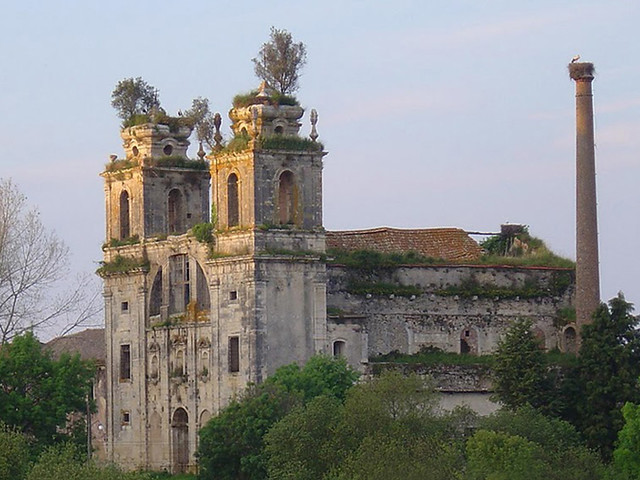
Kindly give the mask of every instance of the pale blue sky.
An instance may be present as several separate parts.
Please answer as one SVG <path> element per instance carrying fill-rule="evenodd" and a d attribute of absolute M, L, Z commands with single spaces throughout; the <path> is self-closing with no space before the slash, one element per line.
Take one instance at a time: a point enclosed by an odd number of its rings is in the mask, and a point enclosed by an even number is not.
<path fill-rule="evenodd" d="M 170 114 L 189 107 L 194 96 L 206 96 L 223 116 L 226 133 L 231 98 L 258 85 L 251 62 L 272 26 L 287 29 L 307 45 L 308 59 L 298 96 L 303 106 L 319 110 L 318 132 L 329 153 L 325 158 L 324 185 L 325 227 L 332 230 L 381 226 L 408 227 L 457 226 L 468 230 L 497 231 L 501 222 L 526 223 L 557 252 L 574 258 L 574 88 L 565 67 L 575 53 L 596 64 L 595 97 L 602 293 L 606 300 L 622 289 L 630 301 L 640 302 L 640 285 L 635 279 L 640 268 L 640 192 L 637 186 L 640 174 L 640 46 L 637 31 L 640 20 L 639 1 L 393 1 L 252 2 L 232 1 L 25 1 L 4 3 L 0 20 L 0 137 L 3 151 L 0 177 L 11 177 L 41 211 L 43 220 L 63 237 L 72 249 L 74 270 L 93 271 L 100 259 L 104 232 L 103 186 L 99 174 L 111 153 L 122 154 L 118 119 L 110 104 L 110 93 L 120 78 L 140 76 L 160 90 L 161 103 Z M 307 115 L 302 132 L 309 132 Z"/>

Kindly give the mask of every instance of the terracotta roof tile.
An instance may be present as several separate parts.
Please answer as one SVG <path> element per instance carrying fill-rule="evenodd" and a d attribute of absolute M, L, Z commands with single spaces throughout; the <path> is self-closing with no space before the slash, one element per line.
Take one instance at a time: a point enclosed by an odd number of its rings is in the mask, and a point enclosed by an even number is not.
<path fill-rule="evenodd" d="M 79 353 L 83 360 L 96 360 L 99 362 L 104 363 L 106 359 L 105 329 L 88 329 L 77 333 L 65 336 L 55 338 L 45 344 L 45 348 L 51 351 L 53 356 L 57 358 L 63 353 L 68 353 L 70 354 Z"/>
<path fill-rule="evenodd" d="M 331 231 L 326 233 L 326 243 L 328 249 L 356 250 L 371 250 L 383 253 L 393 253 L 413 251 L 427 257 L 436 258 L 452 261 L 459 261 L 474 260 L 480 257 L 482 253 L 481 247 L 463 230 L 456 228 L 410 229 L 400 229 L 385 227 L 371 229 L 347 231 Z"/>

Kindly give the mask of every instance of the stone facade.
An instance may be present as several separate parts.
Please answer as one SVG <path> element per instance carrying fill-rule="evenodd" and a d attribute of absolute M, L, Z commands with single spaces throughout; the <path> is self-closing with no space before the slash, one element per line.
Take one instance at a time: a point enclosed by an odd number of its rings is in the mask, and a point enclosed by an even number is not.
<path fill-rule="evenodd" d="M 104 281 L 106 362 L 106 457 L 130 469 L 140 468 L 178 472 L 194 469 L 199 428 L 245 388 L 247 382 L 260 382 L 285 363 L 303 363 L 316 353 L 343 355 L 353 367 L 363 370 L 371 356 L 395 350 L 412 353 L 427 345 L 450 351 L 475 354 L 491 352 L 508 326 L 517 318 L 530 317 L 548 349 L 559 344 L 554 323 L 560 309 L 571 304 L 571 288 L 555 289 L 556 277 L 573 273 L 550 269 L 493 267 L 405 265 L 366 273 L 334 263 L 327 255 L 327 242 L 368 242 L 372 249 L 384 249 L 366 232 L 325 232 L 322 226 L 322 164 L 325 153 L 318 142 L 298 138 L 300 106 L 277 106 L 261 91 L 257 105 L 231 110 L 232 129 L 249 140 L 246 147 L 238 151 L 219 149 L 207 157 L 208 162 L 186 158 L 188 131 L 152 124 L 133 126 L 122 131 L 126 158 L 112 161 L 104 173 L 107 227 L 102 274 Z M 461 229 L 390 231 L 371 231 L 382 243 L 406 250 L 413 237 L 418 252 L 454 262 L 478 257 L 481 249 Z M 535 283 L 539 295 L 511 296 L 453 294 L 451 287 L 466 285 L 471 279 L 477 285 L 492 285 L 517 291 Z M 210 210 L 217 229 L 211 241 L 197 240 L 190 228 L 209 219 Z M 399 294 L 353 290 L 353 279 L 399 287 Z M 410 287 L 419 293 L 408 295 L 402 287 Z"/>

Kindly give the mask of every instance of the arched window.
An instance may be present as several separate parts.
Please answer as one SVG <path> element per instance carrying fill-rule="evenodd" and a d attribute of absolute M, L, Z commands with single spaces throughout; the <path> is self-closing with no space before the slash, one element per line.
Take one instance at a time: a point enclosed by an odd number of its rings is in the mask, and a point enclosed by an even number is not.
<path fill-rule="evenodd" d="M 566 352 L 575 353 L 577 352 L 577 336 L 575 328 L 569 325 L 564 331 L 564 344 Z"/>
<path fill-rule="evenodd" d="M 177 189 L 173 189 L 169 192 L 168 199 L 168 210 L 167 214 L 168 226 L 168 233 L 182 233 L 185 229 L 183 220 L 184 216 L 183 209 L 183 198 L 181 191 Z"/>
<path fill-rule="evenodd" d="M 338 357 L 345 356 L 346 350 L 346 342 L 341 340 L 338 340 L 333 343 L 333 355 L 334 357 Z"/>
<path fill-rule="evenodd" d="M 228 220 L 227 218 L 228 227 L 239 226 L 239 198 L 238 179 L 237 174 L 233 173 L 229 175 L 227 182 L 227 208 Z"/>
<path fill-rule="evenodd" d="M 157 355 L 153 355 L 151 359 L 150 374 L 151 378 L 153 379 L 157 379 L 159 375 L 158 360 L 158 359 Z"/>
<path fill-rule="evenodd" d="M 184 354 L 183 350 L 178 350 L 176 353 L 175 361 L 174 374 L 176 376 L 181 376 L 185 374 Z"/>
<path fill-rule="evenodd" d="M 160 267 L 154 279 L 151 290 L 150 299 L 149 312 L 150 316 L 157 316 L 161 314 L 162 296 L 163 292 L 162 291 L 162 267 Z"/>
<path fill-rule="evenodd" d="M 120 196 L 119 207 L 120 219 L 119 217 L 120 225 L 120 239 L 123 240 L 131 236 L 130 233 L 130 208 L 129 195 L 127 191 L 123 190 Z"/>
<path fill-rule="evenodd" d="M 281 174 L 279 179 L 278 200 L 278 208 L 279 212 L 278 219 L 280 224 L 294 223 L 294 213 L 295 209 L 294 200 L 294 174 L 290 171 L 286 171 Z"/>

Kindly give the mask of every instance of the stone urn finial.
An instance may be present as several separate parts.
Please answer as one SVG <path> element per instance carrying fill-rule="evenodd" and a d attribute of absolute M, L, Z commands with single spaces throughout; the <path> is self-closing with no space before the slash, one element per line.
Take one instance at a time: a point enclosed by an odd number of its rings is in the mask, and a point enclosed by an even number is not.
<path fill-rule="evenodd" d="M 310 120 L 312 128 L 311 129 L 310 137 L 313 142 L 316 142 L 318 135 L 316 128 L 316 126 L 318 119 L 318 115 L 316 110 L 312 108 L 310 115 Z"/>
<path fill-rule="evenodd" d="M 214 139 L 215 143 L 214 149 L 217 151 L 221 150 L 223 148 L 222 141 L 223 138 L 220 132 L 221 125 L 222 123 L 222 119 L 220 113 L 216 112 L 214 116 L 214 120 L 213 121 L 215 129 Z"/>

